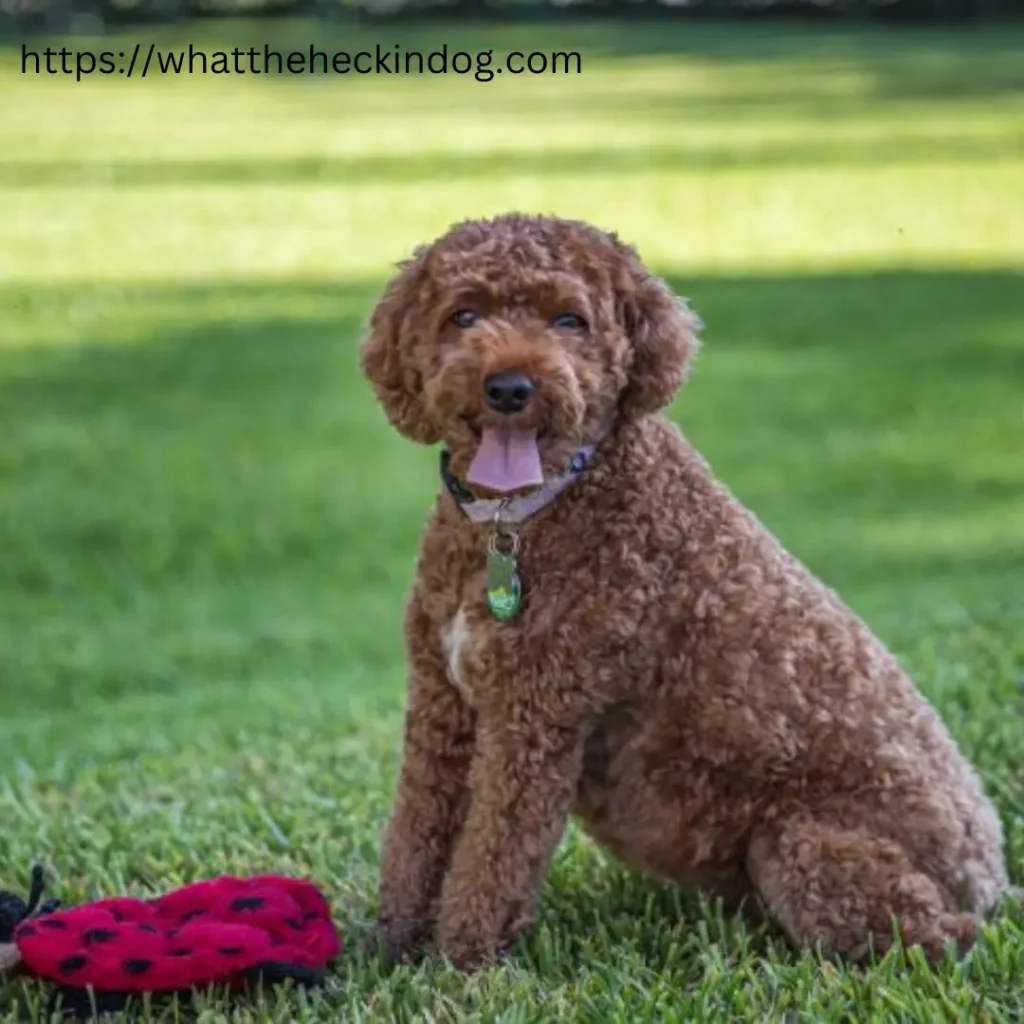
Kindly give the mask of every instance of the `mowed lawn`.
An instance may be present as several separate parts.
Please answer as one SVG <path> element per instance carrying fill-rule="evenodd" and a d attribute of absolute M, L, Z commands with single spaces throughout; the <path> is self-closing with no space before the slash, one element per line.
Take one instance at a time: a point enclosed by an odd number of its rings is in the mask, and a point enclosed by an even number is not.
<path fill-rule="evenodd" d="M 392 263 L 460 217 L 517 208 L 585 217 L 624 233 L 707 320 L 699 368 L 671 412 L 739 497 L 858 610 L 898 653 L 979 767 L 1003 817 L 1013 878 L 1024 879 L 1024 32 L 841 31 L 771 26 L 584 26 L 387 33 L 273 23 L 156 32 L 161 45 L 317 45 L 340 49 L 369 43 L 582 51 L 583 74 L 475 82 L 464 78 L 214 78 L 81 81 L 19 75 L 17 50 L 0 51 L 0 886 L 23 889 L 34 858 L 50 866 L 53 893 L 70 904 L 113 893 L 153 893 L 218 872 L 278 871 L 312 877 L 330 897 L 347 947 L 323 991 L 201 1001 L 206 1021 L 1017 1021 L 1024 1012 L 1024 914 L 1010 908 L 967 962 L 927 970 L 916 955 L 894 954 L 866 974 L 789 951 L 772 930 L 752 932 L 693 897 L 620 868 L 570 828 L 544 888 L 539 925 L 506 964 L 471 980 L 433 966 L 390 970 L 362 950 L 373 919 L 379 836 L 397 767 L 404 673 L 399 624 L 423 518 L 435 493 L 435 455 L 391 434 L 357 370 L 359 329 Z M 40 1019 L 46 990 L 19 982 L 1 989 L 4 1019 Z"/>

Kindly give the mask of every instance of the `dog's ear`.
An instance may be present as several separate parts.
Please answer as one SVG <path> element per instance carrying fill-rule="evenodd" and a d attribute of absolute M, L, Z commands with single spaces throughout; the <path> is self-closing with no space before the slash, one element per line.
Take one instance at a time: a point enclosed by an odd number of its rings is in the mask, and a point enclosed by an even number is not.
<path fill-rule="evenodd" d="M 618 288 L 618 313 L 621 324 L 632 344 L 632 360 L 626 385 L 621 395 L 620 406 L 624 415 L 634 417 L 659 410 L 669 404 L 686 379 L 699 347 L 698 332 L 703 325 L 683 300 L 674 295 L 666 283 L 645 269 L 634 249 L 619 243 L 624 257 Z"/>
<path fill-rule="evenodd" d="M 409 440 L 427 445 L 435 443 L 440 434 L 431 420 L 423 402 L 423 377 L 417 362 L 422 342 L 418 329 L 418 294 L 425 282 L 424 249 L 418 249 L 409 260 L 399 264 L 398 272 L 387 284 L 370 317 L 368 332 L 361 346 L 360 358 L 362 369 L 392 426 Z"/>

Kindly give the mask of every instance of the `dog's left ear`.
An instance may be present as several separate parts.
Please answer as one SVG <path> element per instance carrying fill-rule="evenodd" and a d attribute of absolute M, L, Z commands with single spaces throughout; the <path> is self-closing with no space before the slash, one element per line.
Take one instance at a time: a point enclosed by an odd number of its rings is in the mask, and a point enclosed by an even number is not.
<path fill-rule="evenodd" d="M 683 300 L 674 295 L 666 283 L 645 268 L 634 250 L 620 244 L 625 259 L 618 285 L 618 317 L 632 345 L 632 362 L 620 402 L 622 412 L 628 416 L 636 417 L 659 410 L 668 405 L 686 379 L 700 344 L 698 336 L 702 323 Z"/>

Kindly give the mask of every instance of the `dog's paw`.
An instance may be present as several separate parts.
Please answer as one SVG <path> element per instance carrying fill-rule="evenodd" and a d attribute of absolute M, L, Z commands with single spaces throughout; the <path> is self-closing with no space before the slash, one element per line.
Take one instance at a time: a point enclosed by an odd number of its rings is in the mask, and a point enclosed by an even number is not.
<path fill-rule="evenodd" d="M 430 927 L 427 923 L 419 921 L 389 919 L 378 922 L 377 928 L 370 940 L 371 947 L 377 955 L 382 956 L 390 964 L 394 965 L 417 962 L 424 957 L 429 939 Z"/>
<path fill-rule="evenodd" d="M 496 964 L 502 959 L 504 953 L 494 944 L 462 940 L 449 941 L 441 945 L 440 951 L 442 958 L 455 968 L 465 973 L 474 973 Z"/>
<path fill-rule="evenodd" d="M 497 935 L 479 927 L 479 922 L 463 922 L 457 927 L 449 921 L 439 928 L 438 949 L 441 959 L 460 971 L 471 973 L 496 965 L 507 957 L 515 938 L 509 934 Z"/>

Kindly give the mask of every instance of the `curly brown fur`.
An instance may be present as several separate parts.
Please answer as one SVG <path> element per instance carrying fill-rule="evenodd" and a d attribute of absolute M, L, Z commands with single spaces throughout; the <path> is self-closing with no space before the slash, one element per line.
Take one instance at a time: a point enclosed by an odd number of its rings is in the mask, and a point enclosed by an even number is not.
<path fill-rule="evenodd" d="M 930 705 L 861 620 L 787 552 L 724 488 L 661 410 L 683 381 L 697 347 L 694 318 L 616 237 L 579 222 L 512 215 L 457 225 L 403 266 L 376 308 L 362 354 L 364 369 L 392 425 L 413 441 L 447 445 L 455 474 L 464 477 L 482 430 L 495 418 L 482 399 L 482 382 L 489 373 L 517 369 L 533 378 L 537 391 L 517 422 L 539 432 L 544 474 L 560 473 L 581 444 L 602 439 L 591 468 L 521 529 L 524 607 L 512 623 L 494 621 L 483 602 L 488 527 L 470 523 L 443 488 L 430 515 L 406 614 L 410 676 L 403 765 L 383 853 L 379 925 L 393 955 L 410 954 L 432 935 L 453 962 L 468 969 L 495 959 L 531 920 L 540 882 L 571 813 L 595 840 L 629 864 L 718 894 L 734 905 L 753 895 L 796 943 L 854 957 L 889 946 L 895 931 L 938 957 L 947 943 L 970 946 L 979 922 L 1008 888 L 1000 824 L 977 779 Z M 454 324 L 451 314 L 468 307 L 480 315 L 470 326 Z M 584 326 L 551 326 L 567 310 L 584 318 Z"/>

